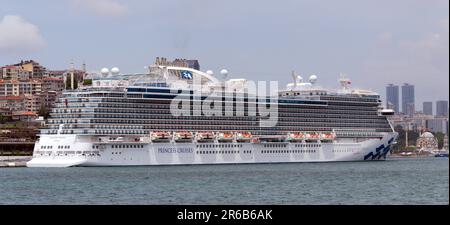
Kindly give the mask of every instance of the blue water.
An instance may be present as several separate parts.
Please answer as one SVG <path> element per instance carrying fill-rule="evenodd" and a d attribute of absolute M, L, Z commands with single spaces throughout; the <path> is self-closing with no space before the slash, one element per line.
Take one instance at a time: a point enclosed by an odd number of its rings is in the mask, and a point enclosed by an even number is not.
<path fill-rule="evenodd" d="M 96 168 L 56 168 L 51 169 L 41 168 L 0 168 L 0 204 L 449 204 L 449 158 L 413 158 L 403 159 L 393 158 L 386 161 L 376 162 L 316 163 L 280 164 L 191 166 L 124 167 Z"/>

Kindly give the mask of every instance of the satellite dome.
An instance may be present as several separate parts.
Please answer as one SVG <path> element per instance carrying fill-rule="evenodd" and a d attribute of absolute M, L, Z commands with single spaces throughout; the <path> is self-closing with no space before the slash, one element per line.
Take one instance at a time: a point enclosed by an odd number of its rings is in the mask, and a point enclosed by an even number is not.
<path fill-rule="evenodd" d="M 313 84 L 314 83 L 317 81 L 317 76 L 315 75 L 311 75 L 309 78 L 309 82 Z"/>
<path fill-rule="evenodd" d="M 108 75 L 109 73 L 109 69 L 107 68 L 102 68 L 101 70 L 101 74 L 104 75 Z"/>
<path fill-rule="evenodd" d="M 205 72 L 209 75 L 214 75 L 214 72 L 212 70 L 208 70 Z"/>
<path fill-rule="evenodd" d="M 303 82 L 303 76 L 302 78 L 299 74 L 297 77 L 298 82 Z"/>
<path fill-rule="evenodd" d="M 120 71 L 119 68 L 115 67 L 111 69 L 111 73 L 116 75 L 119 74 Z"/>
<path fill-rule="evenodd" d="M 219 72 L 223 75 L 227 75 L 228 74 L 228 70 L 224 69 L 223 69 Z"/>

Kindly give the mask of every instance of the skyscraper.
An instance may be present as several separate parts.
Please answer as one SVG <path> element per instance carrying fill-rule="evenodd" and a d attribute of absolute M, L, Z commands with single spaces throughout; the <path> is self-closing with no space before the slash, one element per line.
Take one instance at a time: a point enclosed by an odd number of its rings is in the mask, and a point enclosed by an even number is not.
<path fill-rule="evenodd" d="M 448 116 L 448 101 L 437 101 L 436 104 L 436 116 Z"/>
<path fill-rule="evenodd" d="M 431 102 L 423 102 L 423 113 L 426 115 L 433 115 L 433 103 Z"/>
<path fill-rule="evenodd" d="M 449 129 L 449 122 L 447 118 L 438 118 L 434 119 L 431 119 L 426 121 L 426 126 L 429 131 L 434 132 L 438 132 L 446 134 L 448 134 Z"/>
<path fill-rule="evenodd" d="M 414 85 L 411 85 L 407 83 L 405 83 L 402 87 L 402 112 L 405 114 L 411 115 L 415 112 L 410 112 L 410 110 L 415 110 L 415 102 Z"/>
<path fill-rule="evenodd" d="M 391 84 L 389 84 L 386 88 L 386 101 L 387 107 L 385 108 L 392 109 L 397 113 L 399 112 L 399 86 Z"/>

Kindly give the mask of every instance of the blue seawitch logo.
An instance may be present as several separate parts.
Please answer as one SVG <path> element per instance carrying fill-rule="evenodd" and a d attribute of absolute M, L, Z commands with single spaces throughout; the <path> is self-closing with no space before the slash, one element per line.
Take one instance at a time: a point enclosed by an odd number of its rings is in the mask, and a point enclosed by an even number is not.
<path fill-rule="evenodd" d="M 388 152 L 390 151 L 391 145 L 394 140 L 394 138 L 391 138 L 388 142 L 387 146 L 386 146 L 383 144 L 375 149 L 375 153 L 371 152 L 364 156 L 364 160 L 368 160 L 369 159 L 373 160 L 375 159 L 379 159 L 382 157 L 386 158 Z"/>
<path fill-rule="evenodd" d="M 182 71 L 181 74 L 182 78 L 185 79 L 193 79 L 193 74 L 189 71 Z"/>

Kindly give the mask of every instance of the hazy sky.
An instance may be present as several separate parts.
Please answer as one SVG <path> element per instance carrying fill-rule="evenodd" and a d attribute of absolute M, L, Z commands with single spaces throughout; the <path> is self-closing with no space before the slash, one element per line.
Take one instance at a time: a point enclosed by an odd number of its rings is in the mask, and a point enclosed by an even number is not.
<path fill-rule="evenodd" d="M 295 70 L 306 77 L 311 74 L 318 74 L 318 82 L 327 87 L 336 87 L 339 73 L 346 73 L 353 81 L 353 85 L 371 89 L 378 92 L 384 96 L 386 84 L 407 82 L 416 85 L 416 108 L 421 109 L 422 101 L 449 100 L 449 0 L 289 0 L 282 1 L 238 0 L 127 0 L 0 0 L 0 65 L 15 63 L 21 59 L 34 59 L 51 69 L 67 69 L 72 58 L 78 66 L 85 60 L 89 70 L 98 70 L 102 67 L 119 67 L 124 72 L 144 72 L 144 66 L 151 64 L 157 56 L 199 59 L 202 70 L 213 69 L 216 73 L 223 68 L 229 69 L 231 77 L 243 77 L 255 80 L 279 80 L 284 85 L 291 80 L 291 71 Z"/>

